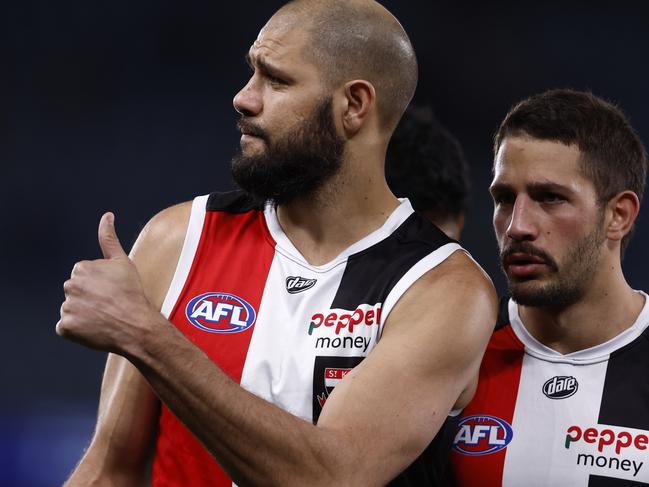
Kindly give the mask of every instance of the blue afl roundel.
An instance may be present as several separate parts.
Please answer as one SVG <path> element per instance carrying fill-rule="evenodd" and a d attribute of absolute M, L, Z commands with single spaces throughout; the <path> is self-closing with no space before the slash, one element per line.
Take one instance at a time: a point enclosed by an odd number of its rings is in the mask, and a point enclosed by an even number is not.
<path fill-rule="evenodd" d="M 454 440 L 453 449 L 460 453 L 473 456 L 491 454 L 503 449 L 512 441 L 513 435 L 512 427 L 505 421 L 497 417 L 485 415 L 476 415 L 463 418 L 459 423 L 457 433 Z"/>
<path fill-rule="evenodd" d="M 255 309 L 243 299 L 233 294 L 214 292 L 208 292 L 192 298 L 186 308 L 186 316 L 189 322 L 201 330 L 214 333 L 237 333 L 245 330 L 254 324 L 256 317 Z"/>

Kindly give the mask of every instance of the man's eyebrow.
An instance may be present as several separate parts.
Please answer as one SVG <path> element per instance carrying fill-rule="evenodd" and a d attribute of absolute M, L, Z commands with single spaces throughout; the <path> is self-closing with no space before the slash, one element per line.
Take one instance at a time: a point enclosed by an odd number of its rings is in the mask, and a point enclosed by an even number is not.
<path fill-rule="evenodd" d="M 489 191 L 492 195 L 495 194 L 499 194 L 511 190 L 511 186 L 507 184 L 503 183 L 494 183 L 489 187 Z"/>
<path fill-rule="evenodd" d="M 526 185 L 526 190 L 533 192 L 564 192 L 570 190 L 570 188 L 564 185 L 547 181 L 548 182 L 533 182 Z M 490 194 L 498 194 L 509 191 L 513 191 L 511 185 L 504 183 L 494 183 L 489 188 Z"/>
<path fill-rule="evenodd" d="M 292 78 L 280 69 L 267 62 L 268 61 L 261 57 L 257 57 L 254 61 L 248 52 L 245 57 L 247 64 L 253 69 L 257 69 L 263 73 L 272 77 L 277 77 L 286 79 L 288 81 L 292 81 Z"/>
<path fill-rule="evenodd" d="M 551 182 L 535 182 L 528 185 L 528 191 L 545 192 L 564 192 L 570 189 L 569 187 L 556 183 Z"/>

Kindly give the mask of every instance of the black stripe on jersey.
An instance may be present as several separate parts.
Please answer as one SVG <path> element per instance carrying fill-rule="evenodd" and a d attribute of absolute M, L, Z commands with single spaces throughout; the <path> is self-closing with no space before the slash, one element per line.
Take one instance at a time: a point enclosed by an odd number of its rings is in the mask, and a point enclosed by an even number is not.
<path fill-rule="evenodd" d="M 638 482 L 630 480 L 615 478 L 608 477 L 602 476 L 590 475 L 589 478 L 588 487 L 633 487 L 646 486 L 647 484 L 643 482 Z"/>
<path fill-rule="evenodd" d="M 264 205 L 251 196 L 240 190 L 234 190 L 236 191 L 224 192 L 214 192 L 209 195 L 206 207 L 206 211 L 226 211 L 232 213 L 245 213 L 251 210 L 263 210 Z"/>
<path fill-rule="evenodd" d="M 344 274 L 332 304 L 332 308 L 355 310 L 359 303 L 371 304 L 382 303 L 396 284 L 407 271 L 424 257 L 445 244 L 454 242 L 433 224 L 418 214 L 414 212 L 399 228 L 388 237 L 374 245 L 349 257 Z"/>
<path fill-rule="evenodd" d="M 454 242 L 433 224 L 418 214 L 414 212 L 397 230 L 384 240 L 348 258 L 348 262 L 331 308 L 353 310 L 361 303 L 370 304 L 383 303 L 392 289 L 408 270 L 423 258 L 445 244 Z M 447 485 L 444 477 L 457 422 L 455 418 L 447 418 L 445 423 L 423 454 L 419 457 L 403 472 L 390 483 L 388 487 L 440 486 Z"/>
<path fill-rule="evenodd" d="M 386 487 L 440 487 L 452 485 L 450 478 L 449 462 L 452 443 L 457 432 L 460 416 L 458 415 L 453 417 L 449 416 L 445 420 L 435 438 L 421 455 L 403 472 L 389 483 Z"/>
<path fill-rule="evenodd" d="M 603 395 L 600 408 L 599 423 L 608 425 L 649 430 L 649 327 L 637 339 L 624 347 L 612 353 L 609 359 L 603 391 Z"/>

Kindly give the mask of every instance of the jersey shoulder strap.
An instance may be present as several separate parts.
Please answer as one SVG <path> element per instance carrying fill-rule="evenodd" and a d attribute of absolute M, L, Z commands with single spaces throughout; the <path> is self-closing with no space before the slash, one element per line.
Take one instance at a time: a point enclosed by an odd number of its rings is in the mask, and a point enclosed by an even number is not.
<path fill-rule="evenodd" d="M 245 213 L 252 210 L 262 210 L 264 205 L 263 202 L 260 202 L 251 196 L 240 190 L 233 190 L 235 191 L 223 192 L 213 192 L 209 195 L 206 206 L 206 211 L 222 211 L 230 213 Z"/>

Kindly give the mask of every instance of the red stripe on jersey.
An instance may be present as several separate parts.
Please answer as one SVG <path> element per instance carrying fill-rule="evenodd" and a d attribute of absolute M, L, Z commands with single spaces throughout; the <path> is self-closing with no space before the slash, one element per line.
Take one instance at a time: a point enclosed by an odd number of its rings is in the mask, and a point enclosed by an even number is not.
<path fill-rule="evenodd" d="M 518 339 L 509 325 L 495 332 L 491 338 L 481 366 L 477 391 L 473 399 L 462 413 L 462 417 L 477 416 L 491 416 L 502 419 L 511 426 L 518 392 L 524 350 L 524 346 Z M 501 487 L 506 448 L 492 453 L 481 455 L 465 455 L 453 449 L 451 459 L 456 485 L 460 486 Z"/>
<path fill-rule="evenodd" d="M 209 292 L 231 294 L 250 304 L 257 315 L 274 253 L 275 243 L 268 232 L 262 212 L 256 211 L 240 214 L 207 211 L 201 238 L 185 285 L 169 317 L 171 322 L 190 340 L 201 349 L 234 381 L 240 382 L 250 342 L 255 325 L 234 333 L 216 333 L 203 330 L 189 321 L 186 314 L 187 305 L 196 297 Z M 158 487 L 185 485 L 231 486 L 232 482 L 194 435 L 163 405 L 159 421 L 159 429 L 153 468 L 153 486 Z"/>

